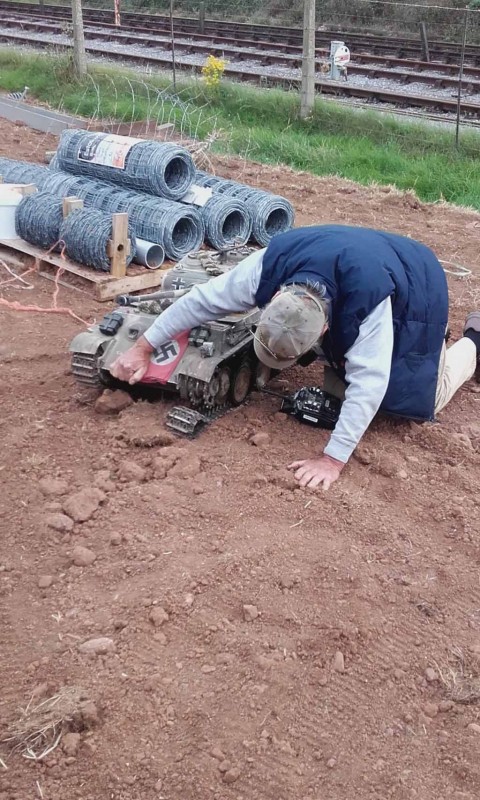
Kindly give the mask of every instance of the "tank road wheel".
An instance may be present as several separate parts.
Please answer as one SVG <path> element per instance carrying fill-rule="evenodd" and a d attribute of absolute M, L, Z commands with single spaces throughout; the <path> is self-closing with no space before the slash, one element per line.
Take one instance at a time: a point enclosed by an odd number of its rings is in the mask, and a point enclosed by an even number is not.
<path fill-rule="evenodd" d="M 249 392 L 251 385 L 253 372 L 251 362 L 248 360 L 242 360 L 235 371 L 233 377 L 230 395 L 233 405 L 239 405 L 244 402 Z"/>

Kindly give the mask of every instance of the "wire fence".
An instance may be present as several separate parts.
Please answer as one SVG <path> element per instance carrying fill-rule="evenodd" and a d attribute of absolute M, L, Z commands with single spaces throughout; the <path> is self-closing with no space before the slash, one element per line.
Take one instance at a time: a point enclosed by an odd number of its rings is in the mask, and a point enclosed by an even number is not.
<path fill-rule="evenodd" d="M 417 159 L 400 186 L 419 190 L 426 200 L 436 196 L 428 187 L 434 157 L 442 170 L 442 159 L 470 159 L 469 168 L 445 181 L 446 199 L 466 198 L 470 205 L 480 206 L 475 183 L 480 177 L 480 11 L 474 7 L 480 0 L 471 0 L 471 9 L 454 0 L 418 3 L 371 0 L 316 0 L 317 97 L 329 102 L 318 102 L 311 120 L 302 128 L 297 125 L 303 3 L 279 0 L 174 0 L 174 27 L 177 86 L 171 85 L 167 67 L 162 76 L 152 65 L 137 63 L 137 78 L 120 78 L 112 73 L 100 80 L 92 73 L 75 110 L 68 103 L 64 108 L 98 120 L 113 119 L 128 122 L 145 118 L 153 129 L 158 123 L 174 122 L 177 136 L 198 143 L 212 137 L 213 147 L 248 158 L 289 164 L 321 174 L 332 173 L 362 180 L 367 159 L 372 163 L 372 180 L 395 183 L 394 158 Z M 332 99 L 324 84 L 330 77 L 322 73 L 332 39 L 346 42 L 351 56 L 346 78 L 338 81 L 338 96 Z M 227 61 L 221 92 L 209 94 L 198 71 L 210 53 Z M 155 0 L 154 6 L 132 0 L 122 0 L 121 28 L 126 34 L 140 24 L 126 13 L 133 10 L 168 16 L 169 1 Z M 154 54 L 162 48 L 171 55 L 169 27 L 157 34 L 149 20 L 155 45 L 144 52 Z M 232 87 L 231 80 L 241 80 L 235 69 L 270 91 L 254 99 L 255 88 Z M 113 0 L 89 0 L 88 7 L 108 8 L 113 17 Z M 427 109 L 410 99 L 422 95 L 434 99 Z M 207 22 L 222 18 L 222 24 L 215 35 Z M 86 16 L 87 40 L 95 26 Z M 289 61 L 277 62 L 278 55 L 289 55 Z M 397 94 L 397 102 L 388 101 L 388 93 Z M 351 94 L 342 95 L 342 87 L 353 89 Z M 375 97 L 376 90 L 383 91 L 383 100 Z M 381 154 L 373 151 L 378 145 L 384 149 Z M 457 126 L 458 100 L 460 113 Z"/>
<path fill-rule="evenodd" d="M 480 0 L 440 0 L 417 2 L 397 0 L 316 0 L 316 24 L 318 29 L 344 31 L 363 31 L 368 34 L 374 33 L 418 37 L 418 30 L 421 23 L 427 24 L 431 37 L 459 42 L 465 11 L 469 11 L 469 41 L 480 43 Z M 303 18 L 303 0 L 221 0 L 173 0 L 173 12 L 175 17 L 185 17 L 199 20 L 220 19 L 227 21 L 279 26 L 295 26 L 301 29 Z M 127 12 L 136 11 L 161 15 L 170 15 L 170 0 L 120 0 L 121 11 Z M 113 9 L 113 0 L 90 0 L 85 5 L 94 8 Z M 65 0 L 53 0 L 61 5 Z"/>

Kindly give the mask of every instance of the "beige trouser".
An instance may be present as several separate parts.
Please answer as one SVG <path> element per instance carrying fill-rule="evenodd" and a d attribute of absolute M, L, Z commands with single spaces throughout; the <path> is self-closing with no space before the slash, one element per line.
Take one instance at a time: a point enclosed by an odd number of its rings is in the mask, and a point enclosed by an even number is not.
<path fill-rule="evenodd" d="M 449 402 L 460 387 L 474 375 L 477 355 L 475 344 L 468 338 L 464 337 L 448 348 L 444 344 L 441 353 L 439 367 L 435 406 L 435 413 L 441 411 Z M 325 366 L 324 390 L 343 400 L 346 388 L 343 382 L 330 367 Z"/>
<path fill-rule="evenodd" d="M 477 351 L 474 342 L 468 338 L 464 337 L 448 348 L 444 344 L 441 352 L 435 404 L 435 413 L 441 411 L 449 402 L 460 387 L 473 376 L 476 368 Z"/>

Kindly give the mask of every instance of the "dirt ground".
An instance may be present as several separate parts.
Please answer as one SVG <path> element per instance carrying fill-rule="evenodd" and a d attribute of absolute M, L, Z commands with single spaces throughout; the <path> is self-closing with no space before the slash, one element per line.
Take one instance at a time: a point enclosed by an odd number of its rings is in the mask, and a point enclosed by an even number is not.
<path fill-rule="evenodd" d="M 20 313 L 0 308 L 0 638 L 0 740 L 21 730 L 21 712 L 55 696 L 60 718 L 70 713 L 70 734 L 40 763 L 3 743 L 0 748 L 0 800 L 230 800 L 447 800 L 476 800 L 480 795 L 480 631 L 479 536 L 480 388 L 473 382 L 463 388 L 435 425 L 376 420 L 339 481 L 327 493 L 298 490 L 284 465 L 320 451 L 328 437 L 279 414 L 275 399 L 257 395 L 212 425 L 194 441 L 163 440 L 162 404 L 135 403 L 113 418 L 95 414 L 92 399 L 77 389 L 69 373 L 68 343 L 82 325 L 65 316 Z M 219 173 L 286 194 L 298 209 L 297 224 L 331 221 L 378 226 L 423 239 L 442 258 L 471 268 L 470 278 L 450 278 L 453 338 L 459 337 L 465 313 L 480 304 L 480 215 L 417 201 L 413 196 L 290 171 L 223 159 L 218 162 Z M 55 142 L 3 123 L 0 154 L 40 160 Z M 49 306 L 53 284 L 34 276 L 32 290 L 2 289 L 5 299 Z M 62 288 L 59 300 L 85 319 L 96 319 L 106 310 L 86 295 Z M 290 387 L 320 382 L 321 376 L 313 369 L 290 371 Z M 250 436 L 267 432 L 268 444 L 254 447 Z"/>

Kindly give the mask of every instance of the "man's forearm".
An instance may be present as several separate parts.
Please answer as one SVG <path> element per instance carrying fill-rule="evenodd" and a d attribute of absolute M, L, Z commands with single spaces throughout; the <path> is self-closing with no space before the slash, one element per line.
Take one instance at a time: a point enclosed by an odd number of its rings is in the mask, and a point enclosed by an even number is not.
<path fill-rule="evenodd" d="M 260 279 L 263 250 L 253 253 L 228 272 L 204 283 L 194 286 L 189 293 L 180 298 L 162 313 L 157 318 L 150 328 L 143 334 L 146 340 L 154 349 L 174 338 L 183 331 L 191 330 L 195 326 L 211 321 L 229 313 L 247 310 L 255 305 L 255 296 Z"/>

